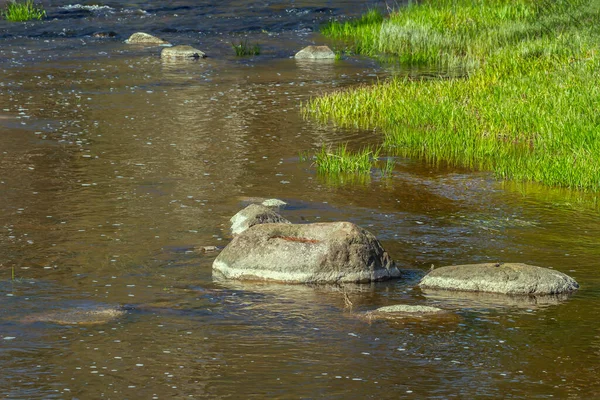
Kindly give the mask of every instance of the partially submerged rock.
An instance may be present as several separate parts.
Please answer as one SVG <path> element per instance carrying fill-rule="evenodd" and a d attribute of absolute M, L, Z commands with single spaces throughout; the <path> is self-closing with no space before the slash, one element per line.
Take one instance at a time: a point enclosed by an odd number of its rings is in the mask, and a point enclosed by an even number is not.
<path fill-rule="evenodd" d="M 308 46 L 295 54 L 295 59 L 335 59 L 335 53 L 327 46 Z"/>
<path fill-rule="evenodd" d="M 116 32 L 112 31 L 99 31 L 101 32 L 96 32 L 92 34 L 92 37 L 97 38 L 114 38 L 118 36 Z"/>
<path fill-rule="evenodd" d="M 168 47 L 164 48 L 161 52 L 161 58 L 168 60 L 195 60 L 206 57 L 205 53 L 188 45 L 176 45 L 178 46 Z"/>
<path fill-rule="evenodd" d="M 258 224 L 275 223 L 280 223 L 291 224 L 291 222 L 284 218 L 267 206 L 256 204 L 251 204 L 236 214 L 230 219 L 231 225 L 231 232 L 235 235 L 239 234 L 251 227 Z"/>
<path fill-rule="evenodd" d="M 429 272 L 419 283 L 420 287 L 426 289 L 438 289 L 462 291 L 499 293 L 506 294 L 531 295 L 546 295 L 572 292 L 579 288 L 578 283 L 572 278 L 560 272 L 545 268 L 519 263 L 488 263 L 484 264 L 474 264 L 442 267 Z"/>
<path fill-rule="evenodd" d="M 152 35 L 142 32 L 138 32 L 131 35 L 124 43 L 131 44 L 154 45 L 170 45 L 170 43 L 162 39 Z"/>
<path fill-rule="evenodd" d="M 266 280 L 290 283 L 363 283 L 383 280 L 400 276 L 400 272 L 373 234 L 349 222 L 335 222 L 298 225 L 284 223 L 255 225 L 236 236 L 214 261 L 213 266 L 214 273 L 228 279 L 253 280 Z"/>
<path fill-rule="evenodd" d="M 364 313 L 363 317 L 369 320 L 378 319 L 399 319 L 408 318 L 412 319 L 441 314 L 447 314 L 446 310 L 435 307 L 418 305 L 397 304 L 399 305 L 394 305 L 382 307 L 375 310 Z"/>
<path fill-rule="evenodd" d="M 70 308 L 33 315 L 25 318 L 24 321 L 29 323 L 38 322 L 45 322 L 63 325 L 92 325 L 108 323 L 121 317 L 126 314 L 126 309 L 122 307 L 108 306 L 95 306 L 93 307 L 78 307 Z"/>
<path fill-rule="evenodd" d="M 277 199 L 266 199 L 261 203 L 263 206 L 277 208 L 281 208 L 286 206 L 288 204 L 287 203 L 281 200 Z"/>

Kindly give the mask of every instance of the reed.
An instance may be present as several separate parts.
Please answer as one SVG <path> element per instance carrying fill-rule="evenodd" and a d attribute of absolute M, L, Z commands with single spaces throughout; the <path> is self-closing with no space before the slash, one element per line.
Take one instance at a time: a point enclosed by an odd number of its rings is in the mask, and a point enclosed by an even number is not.
<path fill-rule="evenodd" d="M 322 174 L 341 174 L 345 173 L 364 174 L 369 174 L 374 163 L 377 159 L 379 154 L 379 149 L 373 150 L 368 146 L 356 152 L 348 151 L 347 144 L 343 144 L 334 149 L 328 149 L 325 145 L 321 148 L 320 152 L 315 155 L 315 163 L 317 167 L 317 171 Z"/>
<path fill-rule="evenodd" d="M 21 22 L 33 20 L 42 20 L 46 15 L 46 13 L 42 6 L 35 5 L 32 0 L 27 0 L 24 2 L 17 2 L 16 0 L 12 0 L 6 3 L 4 10 L 0 12 L 3 18 L 9 21 L 17 22 Z"/>
<path fill-rule="evenodd" d="M 356 40 L 363 54 L 392 54 L 400 62 L 459 67 L 464 71 L 463 77 L 443 80 L 396 78 L 370 86 L 341 90 L 312 100 L 302 106 L 306 116 L 342 126 L 384 130 L 384 146 L 392 153 L 404 156 L 422 157 L 433 163 L 443 161 L 475 169 L 492 170 L 499 178 L 541 182 L 548 185 L 600 191 L 600 115 L 597 111 L 600 104 L 600 56 L 600 0 L 551 2 L 522 0 L 439 0 L 425 0 L 396 11 L 382 21 L 362 24 L 348 22 L 330 24 L 325 32 L 333 37 Z M 371 32 L 366 40 L 363 32 Z"/>
<path fill-rule="evenodd" d="M 235 54 L 239 57 L 244 56 L 255 55 L 259 55 L 261 50 L 259 44 L 249 44 L 248 39 L 242 40 L 236 44 L 232 42 L 231 45 L 234 50 Z"/>

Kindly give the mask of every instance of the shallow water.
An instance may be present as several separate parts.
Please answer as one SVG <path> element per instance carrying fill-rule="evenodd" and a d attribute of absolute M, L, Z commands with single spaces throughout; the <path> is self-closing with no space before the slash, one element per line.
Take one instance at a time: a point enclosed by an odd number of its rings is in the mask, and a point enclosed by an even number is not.
<path fill-rule="evenodd" d="M 598 398 L 600 335 L 598 328 L 600 216 L 595 195 L 496 181 L 489 174 L 426 164 L 418 160 L 398 159 L 392 179 L 381 179 L 376 171 L 367 182 L 333 181 L 317 176 L 311 163 L 299 161 L 299 152 L 314 152 L 323 144 L 349 143 L 351 147 L 380 142 L 379 133 L 323 127 L 301 118 L 299 104 L 318 94 L 387 77 L 390 71 L 370 60 L 353 58 L 330 64 L 298 63 L 288 57 L 306 44 L 325 42 L 314 30 L 329 18 L 356 15 L 368 6 L 354 1 L 261 3 L 235 2 L 105 2 L 106 8 L 89 10 L 60 0 L 47 9 L 50 18 L 40 23 L 14 24 L 0 22 L 0 338 L 0 398 L 167 398 L 171 397 L 294 398 Z M 230 241 L 227 219 L 255 197 L 280 198 L 290 203 L 282 214 L 294 222 L 351 220 L 375 233 L 400 267 L 408 270 L 403 280 L 345 288 L 354 307 L 349 311 L 340 288 L 272 285 L 212 281 L 211 265 L 216 253 L 196 251 L 199 246 L 224 246 Z M 555 303 L 423 293 L 412 287 L 430 266 L 489 261 L 522 262 L 554 268 L 575 277 L 583 288 L 572 297 Z M 156 34 L 175 43 L 190 43 L 209 53 L 207 61 L 184 64 L 162 64 L 158 48 L 131 47 L 121 42 L 138 29 Z M 366 322 L 356 314 L 392 303 L 432 305 L 450 309 L 457 317 L 450 321 Z M 31 317 L 74 307 L 102 307 L 134 304 L 123 318 L 99 325 L 58 325 Z M 262 45 L 263 54 L 253 58 L 235 59 L 229 43 L 245 35 Z M 116 31 L 115 39 L 97 39 L 91 34 Z M 416 73 L 395 68 L 393 73 Z"/>

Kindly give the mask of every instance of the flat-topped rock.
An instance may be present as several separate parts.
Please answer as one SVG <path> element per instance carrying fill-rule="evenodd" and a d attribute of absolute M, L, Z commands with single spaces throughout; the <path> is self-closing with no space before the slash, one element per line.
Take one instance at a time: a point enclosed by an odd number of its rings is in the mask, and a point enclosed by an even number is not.
<path fill-rule="evenodd" d="M 124 43 L 131 44 L 154 45 L 170 45 L 170 43 L 162 39 L 152 35 L 142 32 L 138 32 L 131 35 Z"/>
<path fill-rule="evenodd" d="M 484 292 L 523 295 L 546 295 L 572 292 L 578 289 L 579 285 L 574 279 L 563 273 L 551 269 L 518 263 L 484 263 L 441 267 L 430 272 L 418 282 L 420 287 L 426 289 L 438 289 L 477 292 Z"/>
<path fill-rule="evenodd" d="M 178 46 L 168 47 L 164 48 L 161 52 L 161 58 L 169 60 L 194 60 L 207 57 L 205 53 L 188 45 L 176 45 Z"/>
<path fill-rule="evenodd" d="M 284 218 L 267 206 L 258 204 L 251 204 L 237 213 L 230 219 L 231 225 L 231 230 L 232 234 L 237 235 L 243 232 L 249 228 L 255 225 L 269 223 L 283 223 L 290 224 L 291 222 Z"/>
<path fill-rule="evenodd" d="M 295 59 L 335 59 L 335 53 L 327 46 L 308 46 L 295 54 Z"/>
<path fill-rule="evenodd" d="M 374 320 L 405 321 L 418 321 L 420 322 L 429 321 L 437 323 L 442 322 L 450 322 L 455 321 L 457 317 L 455 314 L 440 308 L 429 306 L 419 305 L 397 304 L 398 305 L 385 306 L 372 311 L 368 311 L 357 315 L 359 319 L 362 319 L 370 322 Z"/>
<path fill-rule="evenodd" d="M 290 283 L 363 283 L 388 279 L 400 276 L 400 272 L 373 234 L 349 222 L 297 224 L 271 223 L 255 225 L 236 236 L 214 261 L 213 270 L 216 276 L 228 279 L 249 280 L 266 280 Z"/>

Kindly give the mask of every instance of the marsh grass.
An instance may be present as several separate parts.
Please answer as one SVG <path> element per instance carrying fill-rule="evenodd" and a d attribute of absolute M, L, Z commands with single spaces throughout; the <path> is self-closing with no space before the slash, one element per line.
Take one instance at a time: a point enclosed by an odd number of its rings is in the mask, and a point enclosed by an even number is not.
<path fill-rule="evenodd" d="M 46 15 L 46 13 L 42 6 L 35 5 L 32 0 L 27 0 L 24 2 L 18 2 L 13 0 L 6 3 L 4 10 L 0 11 L 0 13 L 5 20 L 16 22 L 21 22 L 33 20 L 42 20 Z"/>
<path fill-rule="evenodd" d="M 381 176 L 385 178 L 388 178 L 392 176 L 395 166 L 395 162 L 392 157 L 388 157 L 383 164 L 380 170 Z"/>
<path fill-rule="evenodd" d="M 248 40 L 242 40 L 236 44 L 232 42 L 231 45 L 234 50 L 235 54 L 239 57 L 253 55 L 259 55 L 261 50 L 259 44 L 249 44 Z"/>
<path fill-rule="evenodd" d="M 541 182 L 547 185 L 600 191 L 600 56 L 600 1 L 570 1 L 488 0 L 480 1 L 458 0 L 425 1 L 394 12 L 382 22 L 359 24 L 346 23 L 329 26 L 326 31 L 330 36 L 356 40 L 364 53 L 390 52 L 403 62 L 436 65 L 454 63 L 468 71 L 464 77 L 444 80 L 397 78 L 370 86 L 340 91 L 315 99 L 304 105 L 306 115 L 324 122 L 332 121 L 339 126 L 383 129 L 386 149 L 398 155 L 420 157 L 435 163 L 442 161 L 475 169 L 492 170 L 499 178 Z M 332 33 L 336 29 L 344 33 L 340 36 Z"/>
<path fill-rule="evenodd" d="M 370 147 L 366 147 L 356 152 L 348 151 L 347 144 L 343 144 L 334 149 L 329 149 L 324 145 L 316 156 L 315 164 L 316 164 L 318 173 L 325 174 L 341 174 L 345 173 L 362 174 L 369 174 L 373 165 L 379 154 L 379 149 L 373 151 Z"/>

